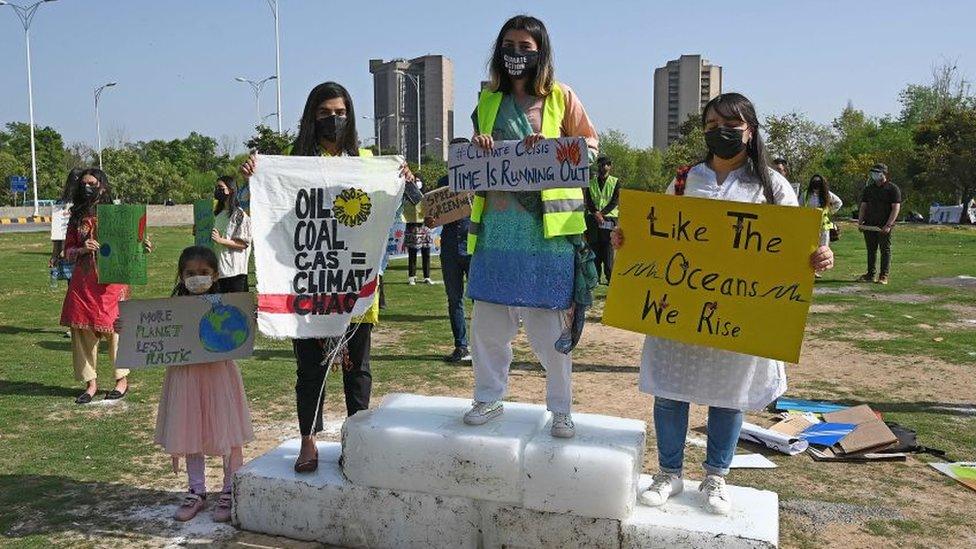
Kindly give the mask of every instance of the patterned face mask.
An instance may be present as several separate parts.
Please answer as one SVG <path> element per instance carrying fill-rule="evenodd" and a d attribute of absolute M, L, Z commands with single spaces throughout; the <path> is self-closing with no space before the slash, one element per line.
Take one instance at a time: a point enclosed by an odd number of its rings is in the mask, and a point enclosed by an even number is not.
<path fill-rule="evenodd" d="M 534 71 L 538 63 L 539 55 L 539 51 L 525 51 L 523 52 L 511 47 L 505 47 L 501 49 L 503 65 L 511 78 L 520 78 Z"/>

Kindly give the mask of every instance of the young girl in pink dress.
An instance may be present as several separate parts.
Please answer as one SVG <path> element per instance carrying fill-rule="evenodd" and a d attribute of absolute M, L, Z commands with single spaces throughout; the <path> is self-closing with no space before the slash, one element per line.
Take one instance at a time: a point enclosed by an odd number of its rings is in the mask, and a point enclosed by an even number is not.
<path fill-rule="evenodd" d="M 156 423 L 155 439 L 174 459 L 174 470 L 178 467 L 179 456 L 185 456 L 190 489 L 174 516 L 177 521 L 188 521 L 204 508 L 206 502 L 205 471 L 205 456 L 222 456 L 224 475 L 222 490 L 213 512 L 213 521 L 228 522 L 231 515 L 231 485 L 234 473 L 243 465 L 242 446 L 255 439 L 240 372 L 234 361 L 225 361 L 168 367 L 164 379 Z M 178 263 L 178 282 L 172 294 L 181 296 L 218 293 L 218 259 L 209 247 L 193 246 L 183 250 Z"/>

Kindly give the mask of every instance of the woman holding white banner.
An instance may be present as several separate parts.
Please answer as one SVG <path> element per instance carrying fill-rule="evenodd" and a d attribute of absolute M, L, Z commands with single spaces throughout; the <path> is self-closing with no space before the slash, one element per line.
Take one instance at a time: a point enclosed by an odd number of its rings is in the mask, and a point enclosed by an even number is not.
<path fill-rule="evenodd" d="M 512 358 L 512 343 L 521 321 L 547 376 L 547 408 L 553 413 L 552 436 L 568 438 L 576 434 L 571 414 L 571 347 L 566 334 L 581 327 L 582 309 L 573 308 L 577 279 L 577 249 L 588 255 L 581 236 L 585 229 L 583 193 L 579 188 L 558 188 L 535 192 L 478 192 L 473 200 L 468 245 L 471 256 L 468 296 L 473 300 L 471 352 L 475 376 L 474 404 L 463 420 L 470 425 L 481 425 L 501 415 Z M 571 88 L 555 80 L 549 36 L 543 23 L 532 16 L 517 16 L 509 19 L 498 33 L 490 66 L 491 85 L 481 93 L 473 119 L 475 127 L 474 145 L 491 150 L 495 140 L 524 140 L 527 149 L 544 139 L 578 135 L 586 139 L 591 162 L 596 155 L 598 135 L 583 106 Z"/>
<path fill-rule="evenodd" d="M 683 490 L 682 469 L 690 403 L 708 406 L 707 448 L 704 466 L 706 478 L 700 485 L 708 511 L 726 515 L 732 507 L 724 479 L 730 468 L 743 420 L 743 411 L 761 409 L 786 391 L 785 367 L 781 361 L 648 336 L 645 340 L 641 362 L 640 391 L 654 395 L 654 421 L 660 471 L 654 475 L 652 485 L 640 497 L 646 505 L 659 506 Z M 713 98 L 702 111 L 702 122 L 708 153 L 704 161 L 689 168 L 682 168 L 667 190 L 669 194 L 742 202 L 798 206 L 797 197 L 789 181 L 768 166 L 755 108 L 748 99 L 738 93 L 726 93 Z M 833 268 L 833 254 L 827 246 L 821 246 L 810 256 L 810 264 L 817 272 Z M 618 227 L 612 234 L 613 247 L 618 249 L 624 245 L 624 235 Z"/>
<path fill-rule="evenodd" d="M 352 319 L 344 337 L 329 339 L 292 339 L 297 365 L 296 398 L 298 420 L 302 438 L 300 452 L 294 467 L 296 472 L 304 473 L 317 471 L 318 453 L 315 444 L 315 434 L 323 430 L 324 384 L 333 359 L 341 363 L 347 413 L 350 416 L 369 407 L 372 381 L 369 362 L 372 327 L 379 319 L 379 301 L 374 294 L 371 306 L 364 315 Z M 344 87 L 334 82 L 325 82 L 312 89 L 306 102 L 295 142 L 282 153 L 286 155 L 309 156 L 373 156 L 370 150 L 357 148 L 359 142 L 355 124 L 356 117 L 352 99 Z M 240 169 L 248 179 L 256 170 L 257 156 L 252 156 Z M 415 178 L 405 164 L 402 175 L 411 183 Z"/>

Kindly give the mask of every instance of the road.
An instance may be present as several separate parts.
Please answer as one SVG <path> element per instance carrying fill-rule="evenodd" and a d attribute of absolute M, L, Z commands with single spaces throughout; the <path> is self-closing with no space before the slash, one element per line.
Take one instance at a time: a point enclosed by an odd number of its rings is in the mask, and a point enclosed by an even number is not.
<path fill-rule="evenodd" d="M 0 233 L 32 232 L 50 232 L 50 223 L 27 223 L 25 224 L 6 224 L 0 225 Z"/>

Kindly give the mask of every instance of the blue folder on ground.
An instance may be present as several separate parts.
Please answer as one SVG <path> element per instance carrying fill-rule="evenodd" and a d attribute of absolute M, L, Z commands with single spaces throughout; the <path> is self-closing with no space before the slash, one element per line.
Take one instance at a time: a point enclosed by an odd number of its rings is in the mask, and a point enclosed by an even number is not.
<path fill-rule="evenodd" d="M 835 403 L 822 401 L 816 401 L 787 398 L 778 398 L 774 407 L 778 410 L 807 412 L 818 413 L 825 413 L 842 410 L 848 408 L 848 406 L 840 405 Z"/>
<path fill-rule="evenodd" d="M 821 446 L 831 446 L 836 443 L 849 434 L 857 427 L 855 424 L 841 423 L 819 423 L 811 426 L 806 429 L 797 436 L 801 439 L 805 440 L 810 444 Z"/>

